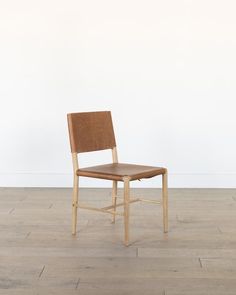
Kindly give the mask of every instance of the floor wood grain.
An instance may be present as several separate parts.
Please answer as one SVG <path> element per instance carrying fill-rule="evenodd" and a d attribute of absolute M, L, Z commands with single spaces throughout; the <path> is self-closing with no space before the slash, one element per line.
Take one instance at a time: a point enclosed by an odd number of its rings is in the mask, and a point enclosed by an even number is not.
<path fill-rule="evenodd" d="M 169 217 L 170 229 L 168 234 L 162 234 L 162 212 L 161 207 L 153 205 L 136 203 L 131 206 L 131 220 L 130 224 L 131 244 L 128 248 L 123 246 L 123 220 L 119 215 L 115 224 L 111 224 L 111 216 L 103 214 L 80 210 L 78 216 L 78 233 L 76 237 L 71 236 L 71 189 L 13 188 L 0 188 L 0 295 L 59 295 L 63 294 L 98 295 L 102 294 L 127 295 L 217 295 L 236 295 L 236 189 L 169 189 Z M 111 190 L 105 189 L 81 189 L 81 199 L 95 206 L 103 206 L 110 205 L 111 199 Z M 160 199 L 162 191 L 151 189 L 132 189 L 132 195 Z"/>

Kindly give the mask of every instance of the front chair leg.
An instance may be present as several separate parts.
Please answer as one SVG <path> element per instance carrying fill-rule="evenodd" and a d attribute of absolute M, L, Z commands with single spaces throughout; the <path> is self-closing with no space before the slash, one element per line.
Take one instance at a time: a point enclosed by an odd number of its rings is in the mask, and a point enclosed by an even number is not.
<path fill-rule="evenodd" d="M 129 244 L 129 213 L 130 195 L 130 181 L 129 177 L 124 177 L 124 228 L 125 232 L 124 237 L 124 243 L 127 247 Z"/>
<path fill-rule="evenodd" d="M 75 173 L 74 178 L 73 194 L 72 207 L 72 234 L 75 235 L 76 235 L 77 217 L 78 200 L 79 188 L 78 189 L 79 183 L 79 178 Z"/>
<path fill-rule="evenodd" d="M 167 233 L 168 231 L 168 186 L 167 182 L 168 178 L 168 175 L 167 168 L 164 174 L 162 174 L 162 197 L 163 215 L 163 219 L 164 233 Z"/>

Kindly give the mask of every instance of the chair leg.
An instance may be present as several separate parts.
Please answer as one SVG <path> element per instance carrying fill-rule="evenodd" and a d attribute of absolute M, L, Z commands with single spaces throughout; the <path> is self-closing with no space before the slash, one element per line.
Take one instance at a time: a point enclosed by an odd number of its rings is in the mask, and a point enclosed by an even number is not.
<path fill-rule="evenodd" d="M 79 177 L 76 175 L 74 175 L 73 195 L 72 206 L 72 234 L 75 235 L 76 235 L 77 217 L 78 202 L 79 188 Z"/>
<path fill-rule="evenodd" d="M 124 177 L 124 228 L 125 232 L 124 237 L 124 242 L 127 247 L 129 244 L 129 210 L 130 192 L 130 181 L 129 177 Z"/>
<path fill-rule="evenodd" d="M 116 211 L 116 207 L 117 193 L 117 181 L 113 181 L 112 194 L 112 206 L 114 206 L 114 209 L 113 207 L 114 212 Z M 112 219 L 112 223 L 115 223 L 115 219 L 116 215 L 114 214 L 113 213 Z"/>
<path fill-rule="evenodd" d="M 168 174 L 167 169 L 166 171 L 162 176 L 162 195 L 163 213 L 163 219 L 164 233 L 167 233 L 168 231 L 168 183 L 167 185 Z"/>

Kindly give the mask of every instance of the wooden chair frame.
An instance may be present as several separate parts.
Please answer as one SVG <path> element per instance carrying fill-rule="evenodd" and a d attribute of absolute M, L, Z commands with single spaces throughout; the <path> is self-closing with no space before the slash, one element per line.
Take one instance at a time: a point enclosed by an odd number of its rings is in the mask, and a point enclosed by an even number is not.
<path fill-rule="evenodd" d="M 142 198 L 130 198 L 130 178 L 127 176 L 123 177 L 124 187 L 123 202 L 117 204 L 117 191 L 118 181 L 112 180 L 113 183 L 112 188 L 112 204 L 113 205 L 101 208 L 96 208 L 89 206 L 85 204 L 80 204 L 79 199 L 79 176 L 76 174 L 79 168 L 78 157 L 78 153 L 72 153 L 74 177 L 73 191 L 72 210 L 72 234 L 75 235 L 76 233 L 77 219 L 77 209 L 79 208 L 96 211 L 104 213 L 112 214 L 112 222 L 115 223 L 115 216 L 118 215 L 124 216 L 124 243 L 127 247 L 129 244 L 129 228 L 130 204 L 140 201 L 143 202 L 147 202 L 153 204 L 161 204 L 163 208 L 163 221 L 164 233 L 168 233 L 168 187 L 167 183 L 168 175 L 167 169 L 165 169 L 165 173 L 162 174 L 162 201 L 150 200 Z M 118 163 L 117 147 L 112 147 L 112 157 L 113 163 Z M 116 208 L 122 206 L 123 206 L 125 212 L 121 213 L 116 211 Z"/>

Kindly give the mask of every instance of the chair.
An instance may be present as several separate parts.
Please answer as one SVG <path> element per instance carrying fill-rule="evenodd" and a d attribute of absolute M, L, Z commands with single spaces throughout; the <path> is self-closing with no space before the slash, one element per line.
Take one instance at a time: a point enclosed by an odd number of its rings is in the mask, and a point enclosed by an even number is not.
<path fill-rule="evenodd" d="M 112 214 L 112 221 L 115 222 L 115 216 L 120 215 L 124 216 L 124 245 L 129 246 L 129 217 L 130 213 L 129 204 L 139 201 L 162 204 L 163 210 L 163 218 L 164 232 L 168 232 L 168 202 L 167 179 L 167 168 L 148 166 L 119 163 L 118 161 L 116 144 L 111 115 L 110 111 L 103 111 L 101 112 L 92 112 L 72 113 L 67 115 L 70 141 L 73 163 L 74 180 L 73 191 L 72 214 L 72 234 L 76 235 L 77 215 L 77 208 L 87 209 Z M 86 177 L 110 180 L 113 182 L 112 191 L 112 205 L 100 209 L 81 204 L 79 202 L 79 177 Z M 141 198 L 130 199 L 130 182 L 146 178 L 151 178 L 158 175 L 162 175 L 162 201 L 149 200 Z M 112 163 L 83 168 L 79 168 L 78 159 L 78 153 L 97 151 L 111 149 L 112 153 Z M 124 182 L 124 197 L 123 202 L 117 204 L 117 181 Z M 123 206 L 124 212 L 122 213 L 115 211 L 118 206 Z"/>

